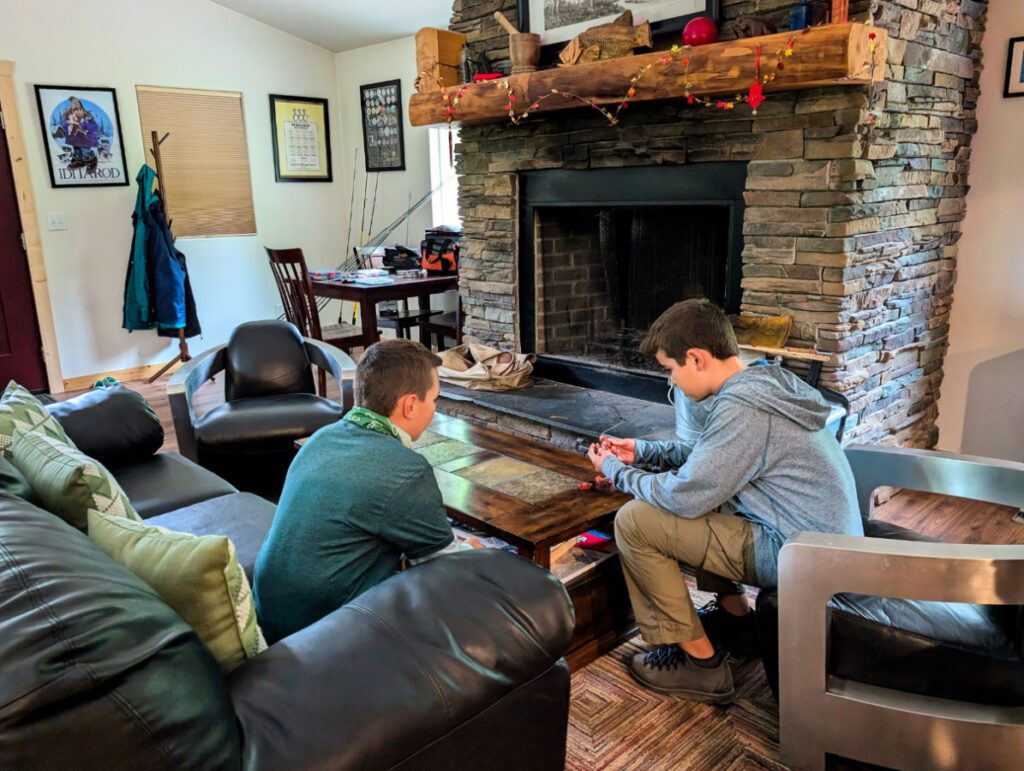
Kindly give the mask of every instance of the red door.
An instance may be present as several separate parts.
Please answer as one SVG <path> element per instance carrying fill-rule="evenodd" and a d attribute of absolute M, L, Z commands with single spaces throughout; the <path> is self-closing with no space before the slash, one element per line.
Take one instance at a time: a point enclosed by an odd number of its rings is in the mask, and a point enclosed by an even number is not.
<path fill-rule="evenodd" d="M 5 131 L 0 128 L 0 394 L 11 378 L 32 391 L 47 391 L 47 380 L 26 252 L 23 247 L 22 230 L 14 186 L 12 169 Z"/>

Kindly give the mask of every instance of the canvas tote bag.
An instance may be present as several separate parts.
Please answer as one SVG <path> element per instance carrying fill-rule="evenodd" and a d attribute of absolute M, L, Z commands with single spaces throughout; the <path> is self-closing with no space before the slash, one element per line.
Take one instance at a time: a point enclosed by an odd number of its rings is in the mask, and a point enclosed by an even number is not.
<path fill-rule="evenodd" d="M 438 370 L 439 378 L 448 383 L 466 388 L 495 391 L 500 391 L 526 387 L 532 384 L 531 374 L 536 356 L 532 354 L 522 354 L 500 350 L 479 344 L 470 343 L 460 345 L 441 353 L 442 363 Z"/>

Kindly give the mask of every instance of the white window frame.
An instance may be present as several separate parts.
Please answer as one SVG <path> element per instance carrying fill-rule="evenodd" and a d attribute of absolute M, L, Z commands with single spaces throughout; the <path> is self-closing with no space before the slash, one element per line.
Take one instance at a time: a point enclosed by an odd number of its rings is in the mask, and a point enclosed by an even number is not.
<path fill-rule="evenodd" d="M 449 128 L 429 128 L 430 168 L 431 188 L 433 192 L 431 204 L 432 210 L 432 221 L 435 226 L 444 225 L 452 227 L 461 227 L 462 223 L 458 201 L 458 178 L 449 154 Z M 453 146 L 458 143 L 458 128 L 452 128 L 451 142 Z"/>

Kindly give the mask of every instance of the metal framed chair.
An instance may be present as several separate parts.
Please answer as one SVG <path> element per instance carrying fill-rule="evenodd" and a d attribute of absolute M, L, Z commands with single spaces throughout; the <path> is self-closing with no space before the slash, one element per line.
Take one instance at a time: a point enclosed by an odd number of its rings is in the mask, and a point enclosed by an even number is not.
<path fill-rule="evenodd" d="M 851 446 L 846 451 L 855 475 L 861 512 L 869 538 L 801 532 L 781 549 L 777 600 L 781 750 L 784 763 L 796 769 L 825 769 L 826 753 L 897 769 L 1017 769 L 1024 750 L 1024 545 L 971 545 L 936 543 L 891 524 L 870 520 L 871 494 L 883 485 L 1020 507 L 1024 500 L 1024 464 L 948 453 L 888 447 Z M 762 616 L 762 600 L 758 599 L 758 622 Z"/>
<path fill-rule="evenodd" d="M 353 406 L 355 365 L 346 353 L 330 345 L 301 335 L 291 323 L 276 320 L 245 323 L 236 328 L 228 342 L 198 355 L 178 370 L 166 386 L 180 454 L 219 474 L 240 489 L 276 498 L 295 452 L 294 442 L 339 419 Z M 225 402 L 197 418 L 193 399 L 200 387 L 218 373 L 223 373 Z M 313 364 L 337 380 L 341 403 L 316 395 L 312 372 Z"/>

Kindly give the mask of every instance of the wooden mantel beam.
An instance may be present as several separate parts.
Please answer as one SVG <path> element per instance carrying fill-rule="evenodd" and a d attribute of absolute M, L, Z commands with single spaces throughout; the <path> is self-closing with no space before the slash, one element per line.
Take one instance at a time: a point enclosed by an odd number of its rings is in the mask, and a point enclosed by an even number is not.
<path fill-rule="evenodd" d="M 886 30 L 857 23 L 818 26 L 803 32 L 790 32 L 712 44 L 685 50 L 669 64 L 661 64 L 665 51 L 509 76 L 501 80 L 443 89 L 453 98 L 462 91 L 452 122 L 466 126 L 508 121 L 508 92 L 498 84 L 507 81 L 515 97 L 517 113 L 551 90 L 574 93 L 604 105 L 616 105 L 624 98 L 633 77 L 648 63 L 655 65 L 636 86 L 635 102 L 683 98 L 687 79 L 682 59 L 689 58 L 690 93 L 699 96 L 721 95 L 727 98 L 747 91 L 753 81 L 756 46 L 761 44 L 763 68 L 774 67 L 777 53 L 792 38 L 795 42 L 793 55 L 785 59 L 785 68 L 763 89 L 768 92 L 846 85 L 861 85 L 884 79 L 887 44 Z M 447 106 L 440 89 L 410 97 L 409 118 L 414 127 L 446 123 Z M 540 104 L 537 114 L 586 106 L 576 100 L 553 96 Z M 870 51 L 871 42 L 877 46 L 874 55 Z"/>

